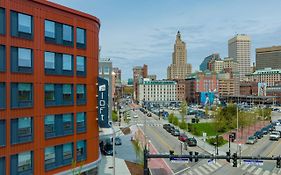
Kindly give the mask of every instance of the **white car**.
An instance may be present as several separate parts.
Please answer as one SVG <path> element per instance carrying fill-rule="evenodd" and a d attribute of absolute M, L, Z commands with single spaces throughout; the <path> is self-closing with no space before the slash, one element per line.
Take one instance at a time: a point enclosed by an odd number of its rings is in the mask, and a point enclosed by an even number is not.
<path fill-rule="evenodd" d="M 132 117 L 134 118 L 138 118 L 138 115 L 136 114 Z"/>
<path fill-rule="evenodd" d="M 270 135 L 270 140 L 277 140 L 278 141 L 280 137 L 280 132 L 278 131 L 273 131 Z"/>

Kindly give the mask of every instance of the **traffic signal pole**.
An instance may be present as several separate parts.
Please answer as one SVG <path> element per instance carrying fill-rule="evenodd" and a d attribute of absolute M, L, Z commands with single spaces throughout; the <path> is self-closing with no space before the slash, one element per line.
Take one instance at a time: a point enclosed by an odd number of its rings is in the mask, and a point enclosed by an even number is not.
<path fill-rule="evenodd" d="M 275 160 L 277 161 L 276 166 L 277 168 L 281 168 L 281 159 L 280 155 L 278 156 L 267 157 L 259 156 L 238 156 L 236 152 L 232 155 L 229 154 L 229 156 L 227 155 L 211 155 L 197 154 L 199 153 L 192 154 L 192 152 L 189 153 L 189 155 L 184 155 L 164 154 L 149 154 L 149 153 L 146 148 L 144 151 L 144 175 L 149 175 L 148 163 L 148 159 L 152 158 L 163 158 L 172 160 L 175 159 L 179 160 L 180 159 L 192 161 L 193 159 L 196 161 L 198 161 L 200 159 L 209 159 L 213 160 L 218 159 L 224 159 L 230 162 L 231 158 L 233 161 L 233 167 L 237 167 L 237 160 L 243 160 L 241 159 L 250 160 Z"/>

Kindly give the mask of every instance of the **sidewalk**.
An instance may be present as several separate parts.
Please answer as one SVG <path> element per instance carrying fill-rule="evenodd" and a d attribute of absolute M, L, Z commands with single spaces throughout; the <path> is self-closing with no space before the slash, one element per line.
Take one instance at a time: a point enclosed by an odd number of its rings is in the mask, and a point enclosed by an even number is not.
<path fill-rule="evenodd" d="M 113 173 L 113 157 L 111 156 L 102 156 L 102 158 L 98 168 L 98 174 L 101 175 L 112 175 Z M 131 175 L 131 174 L 124 160 L 117 158 L 115 158 L 115 174 L 118 175 Z"/>

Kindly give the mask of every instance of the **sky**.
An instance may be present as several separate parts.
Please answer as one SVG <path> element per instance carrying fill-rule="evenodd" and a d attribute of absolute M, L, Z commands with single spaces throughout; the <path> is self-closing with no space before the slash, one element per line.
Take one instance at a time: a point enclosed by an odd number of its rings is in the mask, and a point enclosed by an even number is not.
<path fill-rule="evenodd" d="M 101 22 L 100 35 L 101 58 L 110 58 L 114 67 L 119 67 L 122 71 L 122 81 L 132 77 L 132 70 L 134 66 L 140 66 L 148 64 L 148 74 L 156 74 L 158 79 L 162 79 L 166 78 L 167 70 L 168 65 L 172 63 L 172 53 L 177 31 L 181 31 L 182 39 L 187 45 L 187 62 L 192 64 L 192 71 L 199 70 L 199 66 L 205 57 L 213 53 L 219 53 L 221 58 L 228 57 L 228 40 L 238 34 L 248 34 L 251 38 L 251 56 L 252 62 L 255 62 L 255 48 L 268 47 L 275 45 L 281 45 L 281 1 L 279 0 L 215 0 L 50 0 L 52 1 L 74 9 L 88 13 L 99 18 Z"/>

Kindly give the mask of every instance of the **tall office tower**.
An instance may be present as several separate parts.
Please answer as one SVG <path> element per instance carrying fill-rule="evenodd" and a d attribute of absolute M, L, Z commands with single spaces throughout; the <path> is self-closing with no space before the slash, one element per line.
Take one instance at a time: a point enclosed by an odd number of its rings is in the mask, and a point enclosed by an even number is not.
<path fill-rule="evenodd" d="M 115 67 L 114 66 L 113 71 L 115 74 L 116 83 L 119 84 L 121 84 L 121 69 L 117 68 L 119 67 Z"/>
<path fill-rule="evenodd" d="M 256 70 L 261 70 L 267 68 L 277 69 L 281 69 L 281 46 L 271 46 L 273 47 L 261 48 L 257 48 L 256 51 Z"/>
<path fill-rule="evenodd" d="M 98 164 L 101 158 L 99 152 L 99 140 L 97 100 L 98 58 L 99 35 L 100 23 L 96 17 L 44 0 L 0 0 L 0 7 L 0 175 L 21 175 L 33 174 L 37 175 L 70 174 L 76 168 L 86 174 L 96 174 Z"/>
<path fill-rule="evenodd" d="M 228 53 L 229 57 L 234 58 L 238 63 L 238 71 L 240 75 L 240 81 L 243 81 L 246 77 L 244 76 L 250 73 L 251 73 L 250 67 L 251 65 L 251 56 L 250 52 L 251 48 L 251 42 L 250 37 L 244 34 L 237 34 L 237 35 L 229 40 L 228 41 Z"/>
<path fill-rule="evenodd" d="M 171 80 L 172 78 L 173 80 L 180 79 L 185 79 L 190 73 L 191 75 L 192 68 L 191 64 L 187 64 L 187 55 L 186 46 L 185 42 L 181 40 L 181 35 L 179 31 L 178 32 L 176 36 L 176 40 L 174 46 L 174 51 L 172 55 L 172 63 L 167 69 L 167 78 Z"/>

